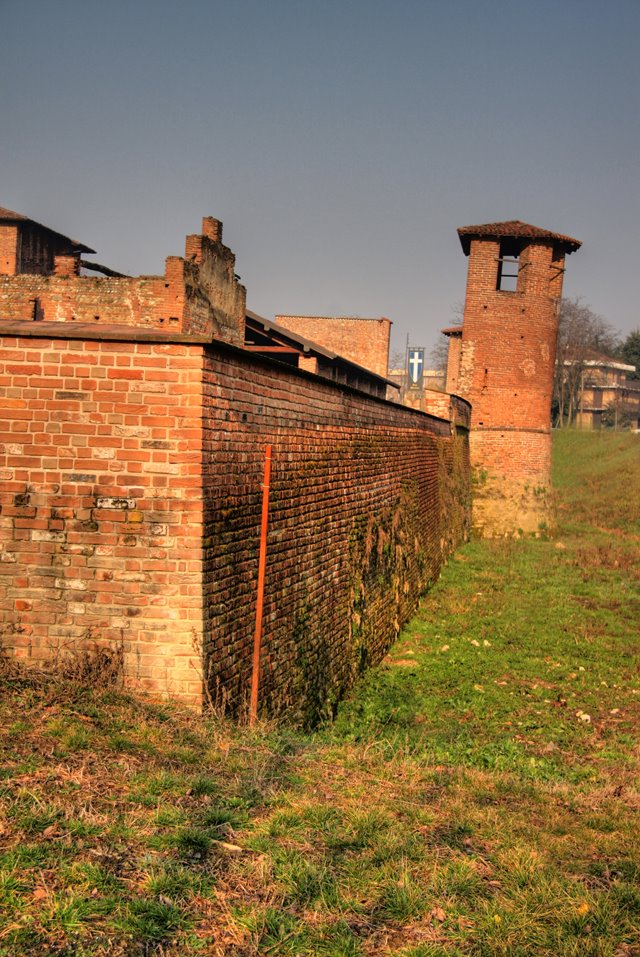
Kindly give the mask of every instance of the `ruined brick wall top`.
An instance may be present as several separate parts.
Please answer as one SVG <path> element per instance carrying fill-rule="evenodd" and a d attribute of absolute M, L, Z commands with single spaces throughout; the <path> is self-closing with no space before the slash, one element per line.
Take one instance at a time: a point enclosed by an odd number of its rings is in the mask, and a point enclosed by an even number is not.
<path fill-rule="evenodd" d="M 186 237 L 184 281 L 185 298 L 183 331 L 204 334 L 238 345 L 243 345 L 246 307 L 246 289 L 240 283 L 235 272 L 235 256 L 229 248 L 222 243 L 222 223 L 212 217 L 204 217 L 202 224 L 202 234 Z"/>
<path fill-rule="evenodd" d="M 277 315 L 275 321 L 288 329 L 329 349 L 357 364 L 386 378 L 388 371 L 389 344 L 391 321 L 384 317 L 378 319 L 350 317 L 329 317 Z"/>
<path fill-rule="evenodd" d="M 19 275 L 17 238 L 20 225 L 0 223 L 0 320 L 75 322 L 148 327 L 211 336 L 240 346 L 243 341 L 246 292 L 235 275 L 235 256 L 221 241 L 222 223 L 207 216 L 203 221 L 203 234 L 187 237 L 185 258 L 174 256 L 167 257 L 164 276 L 115 277 L 78 276 L 67 250 L 64 255 L 58 250 L 49 268 L 25 269 Z M 32 253 L 50 258 L 51 248 L 31 245 Z"/>

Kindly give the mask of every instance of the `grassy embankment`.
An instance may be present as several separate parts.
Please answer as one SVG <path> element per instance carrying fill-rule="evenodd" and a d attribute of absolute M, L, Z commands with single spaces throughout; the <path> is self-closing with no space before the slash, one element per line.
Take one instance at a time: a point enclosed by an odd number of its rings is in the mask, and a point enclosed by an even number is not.
<path fill-rule="evenodd" d="M 0 904 L 0 954 L 135 955 L 291 955 L 433 957 L 448 955 L 533 955 L 622 957 L 640 954 L 640 851 L 638 846 L 640 686 L 640 436 L 566 434 L 556 436 L 556 472 L 560 527 L 554 540 L 472 543 L 459 551 L 382 667 L 369 675 L 333 725 L 311 736 L 263 727 L 253 733 L 110 690 L 96 693 L 68 684 L 4 677 L 1 722 L 3 745 Z"/>

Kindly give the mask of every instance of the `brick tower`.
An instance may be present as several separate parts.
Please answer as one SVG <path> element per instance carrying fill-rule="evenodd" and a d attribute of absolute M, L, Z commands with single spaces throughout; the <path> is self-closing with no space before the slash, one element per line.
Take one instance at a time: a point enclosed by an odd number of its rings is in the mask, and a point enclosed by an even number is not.
<path fill-rule="evenodd" d="M 450 336 L 448 382 L 456 382 L 456 392 L 472 403 L 471 455 L 477 481 L 474 508 L 474 525 L 486 535 L 506 535 L 538 531 L 550 522 L 547 492 L 550 484 L 551 460 L 550 412 L 553 385 L 559 303 L 562 292 L 565 256 L 581 247 L 578 240 L 517 221 L 462 227 L 458 232 L 465 255 L 470 256 L 463 326 Z"/>

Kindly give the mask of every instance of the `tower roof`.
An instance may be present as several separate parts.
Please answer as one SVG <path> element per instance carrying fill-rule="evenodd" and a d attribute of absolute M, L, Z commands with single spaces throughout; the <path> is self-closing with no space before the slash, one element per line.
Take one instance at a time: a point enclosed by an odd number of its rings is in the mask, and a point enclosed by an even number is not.
<path fill-rule="evenodd" d="M 24 215 L 0 206 L 0 223 L 15 223 L 30 224 L 44 230 L 54 236 L 68 244 L 71 252 L 78 253 L 95 253 L 95 250 L 81 243 L 62 234 L 51 228 L 39 223 Z"/>
<path fill-rule="evenodd" d="M 490 238 L 527 239 L 550 242 L 557 246 L 563 247 L 564 251 L 569 254 L 577 250 L 581 245 L 580 241 L 566 235 L 560 234 L 525 223 L 519 220 L 506 221 L 481 225 L 474 225 L 462 227 L 457 230 L 465 256 L 469 254 L 471 239 L 484 238 Z"/>

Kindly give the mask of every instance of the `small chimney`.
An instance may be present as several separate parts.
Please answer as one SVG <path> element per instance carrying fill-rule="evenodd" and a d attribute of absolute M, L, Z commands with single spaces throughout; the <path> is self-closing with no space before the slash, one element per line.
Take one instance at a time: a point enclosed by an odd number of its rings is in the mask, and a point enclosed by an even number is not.
<path fill-rule="evenodd" d="M 202 235 L 215 242 L 222 242 L 222 235 L 223 225 L 221 221 L 213 217 L 204 217 L 202 221 Z"/>

